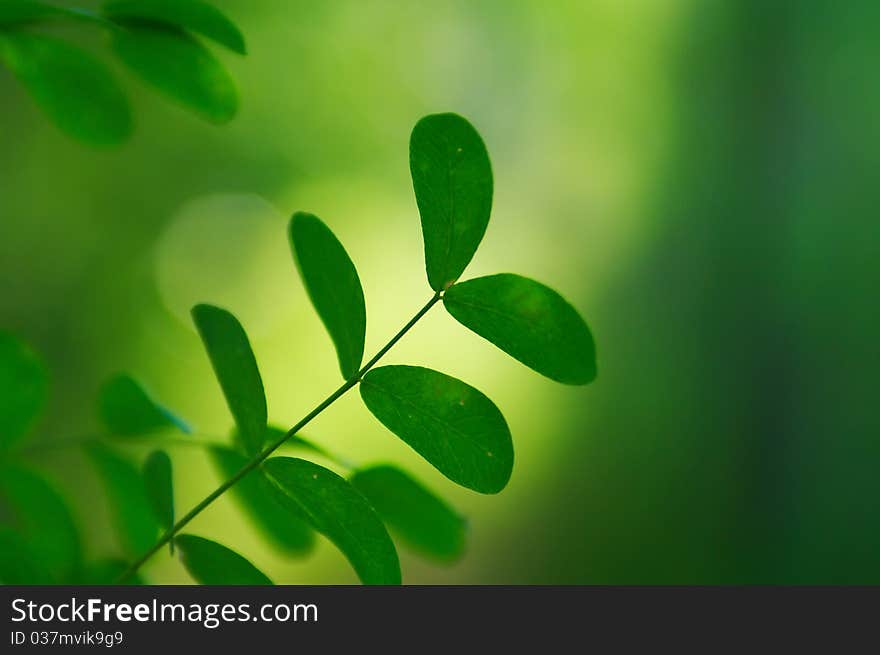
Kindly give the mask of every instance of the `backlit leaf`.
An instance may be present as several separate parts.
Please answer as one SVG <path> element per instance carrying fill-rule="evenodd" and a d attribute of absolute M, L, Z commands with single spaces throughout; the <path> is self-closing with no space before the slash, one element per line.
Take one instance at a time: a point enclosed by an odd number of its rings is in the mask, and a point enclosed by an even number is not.
<path fill-rule="evenodd" d="M 9 585 L 27 585 L 52 584 L 52 578 L 33 554 L 25 538 L 15 530 L 0 524 L 0 584 Z"/>
<path fill-rule="evenodd" d="M 112 0 L 104 5 L 102 10 L 105 15 L 115 20 L 136 19 L 155 21 L 170 24 L 200 34 L 217 42 L 240 54 L 246 54 L 244 38 L 238 28 L 221 12 L 214 5 L 198 0 Z"/>
<path fill-rule="evenodd" d="M 328 469 L 301 459 L 274 456 L 262 465 L 268 477 L 301 508 L 317 531 L 323 534 L 338 547 L 351 563 L 363 583 L 388 585 L 401 584 L 400 569 L 397 553 L 384 525 L 368 501 L 343 478 Z"/>
<path fill-rule="evenodd" d="M 400 469 L 389 465 L 379 465 L 357 470 L 350 480 L 352 485 L 364 495 L 390 529 L 412 548 L 426 555 L 445 561 L 454 560 L 462 554 L 465 541 L 465 521 L 441 499 Z"/>
<path fill-rule="evenodd" d="M 48 383 L 48 377 L 44 364 L 36 354 L 20 340 L 9 334 L 0 332 L 0 450 L 5 450 L 19 441 L 33 424 L 46 402 Z"/>
<path fill-rule="evenodd" d="M 111 512 L 111 517 L 124 553 L 133 557 L 140 556 L 153 545 L 157 538 L 159 527 L 140 472 L 135 465 L 102 444 L 96 444 L 88 446 L 88 452 L 103 483 L 108 499 Z"/>
<path fill-rule="evenodd" d="M 107 381 L 102 387 L 99 393 L 99 414 L 103 423 L 112 434 L 127 436 L 146 434 L 165 428 L 173 427 L 187 433 L 191 430 L 186 423 L 150 397 L 141 384 L 128 375 L 120 374 Z"/>
<path fill-rule="evenodd" d="M 349 379 L 357 373 L 361 365 L 364 348 L 366 317 L 364 296 L 359 278 L 353 263 L 337 238 L 321 220 L 310 214 L 299 212 L 292 216 L 289 227 L 289 235 L 294 256 L 306 290 L 316 310 L 329 333 L 336 347 L 340 369 L 344 378 Z"/>
<path fill-rule="evenodd" d="M 512 274 L 499 274 L 466 281 L 455 285 L 447 291 L 444 297 L 444 304 L 449 313 L 459 322 L 534 370 L 556 381 L 571 384 L 587 384 L 596 377 L 596 355 L 594 342 L 588 326 L 573 307 L 555 291 L 533 280 Z"/>
<path fill-rule="evenodd" d="M 421 218 L 428 281 L 433 289 L 441 291 L 457 280 L 471 260 L 485 232 L 491 212 L 493 189 L 492 171 L 487 150 L 479 134 L 469 122 L 456 114 L 447 113 L 425 116 L 414 127 L 410 141 L 410 166 L 414 190 Z"/>
<path fill-rule="evenodd" d="M 257 528 L 277 547 L 286 552 L 300 554 L 307 552 L 313 547 L 315 540 L 313 531 L 306 522 L 305 516 L 300 508 L 267 479 L 260 469 L 256 469 L 237 482 L 230 490 L 232 497 L 243 510 L 252 524 Z M 248 458 L 229 448 L 212 448 L 210 452 L 216 468 L 222 479 L 229 479 L 248 463 Z"/>
<path fill-rule="evenodd" d="M 199 583 L 205 585 L 273 585 L 272 581 L 241 555 L 218 543 L 198 536 L 186 534 L 175 537 L 176 544 L 180 551 L 183 564 L 192 577 Z"/>
<path fill-rule="evenodd" d="M 266 433 L 267 423 L 267 409 L 263 385 L 254 355 L 244 329 L 235 317 L 227 311 L 210 305 L 200 304 L 193 307 L 192 316 L 200 334 L 225 397 L 248 452 L 255 453 L 260 450 Z"/>
<path fill-rule="evenodd" d="M 209 50 L 187 33 L 176 28 L 159 24 L 127 23 L 112 32 L 114 50 L 126 65 L 142 79 L 168 96 L 194 111 L 209 121 L 220 124 L 230 121 L 237 112 L 238 100 L 235 85 L 228 73 Z"/>
<path fill-rule="evenodd" d="M 110 558 L 89 563 L 85 565 L 77 583 L 83 585 L 114 585 L 122 574 L 128 569 L 129 564 L 123 560 Z M 125 581 L 125 585 L 140 585 L 144 584 L 143 579 L 136 573 L 128 576 Z"/>
<path fill-rule="evenodd" d="M 73 518 L 67 505 L 55 488 L 39 475 L 19 465 L 5 464 L 0 469 L 0 525 L 7 526 L 20 537 L 19 546 L 23 544 L 32 557 L 33 565 L 46 574 L 54 584 L 69 582 L 78 570 L 81 555 L 80 542 Z"/>
<path fill-rule="evenodd" d="M 43 20 L 47 18 L 51 18 L 63 13 L 60 9 L 51 5 L 45 3 L 32 0 L 3 0 L 0 4 L 0 25 L 8 25 L 19 23 Z"/>
<path fill-rule="evenodd" d="M 386 366 L 370 370 L 360 383 L 360 393 L 367 407 L 382 423 L 446 476 L 458 484 L 482 493 L 497 493 L 506 485 L 512 472 L 513 450 L 509 429 L 499 409 L 481 392 L 457 379 L 430 369 L 411 366 Z"/>
<path fill-rule="evenodd" d="M 164 451 L 158 450 L 151 453 L 145 461 L 143 469 L 144 480 L 148 498 L 152 505 L 155 517 L 159 522 L 160 526 L 167 530 L 173 526 L 175 519 L 172 470 L 172 464 L 168 455 Z"/>
<path fill-rule="evenodd" d="M 112 75 L 103 63 L 84 50 L 54 38 L 22 31 L 0 31 L 0 57 L 55 124 L 68 135 L 94 145 L 113 145 L 124 141 L 132 132 L 132 122 L 128 103 Z"/>

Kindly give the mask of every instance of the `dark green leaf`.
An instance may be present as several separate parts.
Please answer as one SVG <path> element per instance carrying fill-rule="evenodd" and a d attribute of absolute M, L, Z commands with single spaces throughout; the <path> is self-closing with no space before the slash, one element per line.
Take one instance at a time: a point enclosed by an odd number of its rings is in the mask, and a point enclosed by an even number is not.
<path fill-rule="evenodd" d="M 113 19 L 139 19 L 167 23 L 200 34 L 217 42 L 240 54 L 247 54 L 244 39 L 239 30 L 225 15 L 212 5 L 198 0 L 114 0 L 105 4 L 103 9 L 104 14 Z"/>
<path fill-rule="evenodd" d="M 160 526 L 167 530 L 173 526 L 175 519 L 172 470 L 172 465 L 169 456 L 164 451 L 158 450 L 151 453 L 145 461 L 143 472 L 147 495 L 152 505 L 155 516 L 159 522 Z"/>
<path fill-rule="evenodd" d="M 235 86 L 227 71 L 205 47 L 188 34 L 178 29 L 158 24 L 137 24 L 124 25 L 112 33 L 115 51 L 125 64 L 146 82 L 211 122 L 220 124 L 230 121 L 236 113 L 238 102 Z"/>
<path fill-rule="evenodd" d="M 392 531 L 413 548 L 427 555 L 446 561 L 454 560 L 462 554 L 465 541 L 465 521 L 447 504 L 407 474 L 396 467 L 388 465 L 381 465 L 357 470 L 351 478 L 351 484 L 366 497 Z"/>
<path fill-rule="evenodd" d="M 265 477 L 261 470 L 257 469 L 249 473 L 231 488 L 230 493 L 243 510 L 251 522 L 258 529 L 276 546 L 286 552 L 300 554 L 307 552 L 314 546 L 314 533 L 308 525 L 302 510 Z M 210 452 L 219 475 L 225 480 L 230 478 L 245 466 L 249 460 L 234 450 L 223 448 L 212 448 Z"/>
<path fill-rule="evenodd" d="M 124 141 L 133 130 L 128 103 L 112 75 L 103 63 L 87 52 L 54 38 L 18 31 L 0 32 L 0 57 L 59 128 L 71 136 L 94 145 L 112 145 Z"/>
<path fill-rule="evenodd" d="M 89 563 L 84 568 L 77 584 L 88 585 L 114 585 L 119 578 L 128 568 L 128 563 L 118 559 L 108 558 Z M 140 585 L 144 584 L 143 579 L 136 573 L 126 578 L 125 585 Z"/>
<path fill-rule="evenodd" d="M 79 568 L 81 555 L 79 539 L 73 518 L 66 504 L 55 488 L 37 474 L 21 466 L 8 464 L 0 468 L 0 524 L 7 526 L 19 536 L 18 545 L 11 543 L 10 548 L 23 545 L 30 554 L 33 568 L 39 569 L 38 573 L 47 575 L 54 584 L 69 582 Z M 9 537 L 7 541 L 17 541 Z"/>
<path fill-rule="evenodd" d="M 186 569 L 198 583 L 205 585 L 273 585 L 272 581 L 242 556 L 219 543 L 193 535 L 184 534 L 174 538 L 181 553 L 182 560 Z"/>
<path fill-rule="evenodd" d="M 13 445 L 26 434 L 46 402 L 48 382 L 46 369 L 38 356 L 21 341 L 9 334 L 0 332 L 0 450 L 5 450 Z"/>
<path fill-rule="evenodd" d="M 512 274 L 500 274 L 475 279 L 454 285 L 444 296 L 444 306 L 456 320 L 534 370 L 556 381 L 568 384 L 587 384 L 596 377 L 596 355 L 594 342 L 588 326 L 573 307 L 555 291 L 533 280 Z"/>
<path fill-rule="evenodd" d="M 8 25 L 19 23 L 37 21 L 51 18 L 63 13 L 59 8 L 42 2 L 37 2 L 33 0 L 3 0 L 0 3 L 0 25 Z"/>
<path fill-rule="evenodd" d="M 275 457 L 266 461 L 263 466 L 268 477 L 301 508 L 317 531 L 323 534 L 338 547 L 351 563 L 363 584 L 401 584 L 400 567 L 396 551 L 387 531 L 373 508 L 347 481 L 328 469 L 302 459 Z"/>
<path fill-rule="evenodd" d="M 0 584 L 7 585 L 29 585 L 52 584 L 52 578 L 33 555 L 25 539 L 14 530 L 0 525 Z"/>
<path fill-rule="evenodd" d="M 344 378 L 349 379 L 357 374 L 361 364 L 364 349 L 366 318 L 364 295 L 356 269 L 342 245 L 328 227 L 318 218 L 310 214 L 298 212 L 292 216 L 289 227 L 289 235 L 295 260 L 307 292 L 336 347 L 340 369 Z"/>
<path fill-rule="evenodd" d="M 439 291 L 446 288 L 457 280 L 471 260 L 486 230 L 492 206 L 493 182 L 491 167 L 487 150 L 479 134 L 467 120 L 455 114 L 448 113 L 427 116 L 421 119 L 413 129 L 410 142 L 410 166 L 414 190 L 421 218 L 428 280 L 432 288 Z"/>
<path fill-rule="evenodd" d="M 267 410 L 264 389 L 256 361 L 246 334 L 238 320 L 228 311 L 210 305 L 200 304 L 193 307 L 192 316 L 206 348 L 214 370 L 248 452 L 255 453 L 261 449 L 267 428 Z"/>
<path fill-rule="evenodd" d="M 453 377 L 425 368 L 410 366 L 386 366 L 371 370 L 364 377 L 360 386 L 361 395 L 367 407 L 382 423 L 446 476 L 458 484 L 482 493 L 497 493 L 505 487 L 512 472 L 513 450 L 510 432 L 502 414 L 492 402 L 478 390 Z"/>
<path fill-rule="evenodd" d="M 112 519 L 125 554 L 134 557 L 139 556 L 154 545 L 158 535 L 159 527 L 140 472 L 132 463 L 101 444 L 92 444 L 87 450 L 102 480 L 109 501 Z"/>
<path fill-rule="evenodd" d="M 112 434 L 128 436 L 149 433 L 165 428 L 175 427 L 186 433 L 190 432 L 189 426 L 183 421 L 153 399 L 138 382 L 128 375 L 120 374 L 107 381 L 102 387 L 99 393 L 99 413 L 103 423 Z"/>

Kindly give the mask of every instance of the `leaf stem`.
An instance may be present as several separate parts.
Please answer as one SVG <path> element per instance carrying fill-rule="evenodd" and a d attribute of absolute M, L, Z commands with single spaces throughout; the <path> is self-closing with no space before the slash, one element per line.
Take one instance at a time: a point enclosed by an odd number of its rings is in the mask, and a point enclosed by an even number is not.
<path fill-rule="evenodd" d="M 240 480 L 260 465 L 276 450 L 359 382 L 366 373 L 442 298 L 442 291 L 437 291 L 425 305 L 405 324 L 403 328 L 365 364 L 357 373 L 344 383 L 284 434 L 265 448 L 230 478 L 218 487 L 180 519 L 142 556 L 132 564 L 117 578 L 116 583 L 122 583 L 131 576 L 158 551 L 166 544 L 172 540 L 177 533 L 199 514 Z"/>

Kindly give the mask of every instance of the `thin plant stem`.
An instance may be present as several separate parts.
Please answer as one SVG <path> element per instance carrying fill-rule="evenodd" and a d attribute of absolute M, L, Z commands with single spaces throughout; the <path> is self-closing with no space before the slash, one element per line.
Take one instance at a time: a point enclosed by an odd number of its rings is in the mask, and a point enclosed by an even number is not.
<path fill-rule="evenodd" d="M 442 291 L 437 291 L 432 297 L 394 337 L 384 346 L 353 376 L 332 393 L 285 433 L 255 456 L 235 474 L 218 487 L 194 507 L 163 534 L 161 538 L 142 556 L 128 567 L 117 579 L 116 583 L 122 583 L 135 573 L 145 563 L 166 544 L 172 540 L 177 533 L 218 498 L 249 473 L 254 470 L 289 439 L 358 383 L 367 372 L 442 298 Z"/>

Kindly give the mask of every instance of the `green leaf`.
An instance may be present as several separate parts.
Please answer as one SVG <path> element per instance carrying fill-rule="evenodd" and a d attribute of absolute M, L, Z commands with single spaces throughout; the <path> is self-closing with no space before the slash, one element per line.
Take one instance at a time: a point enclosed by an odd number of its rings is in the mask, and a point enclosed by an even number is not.
<path fill-rule="evenodd" d="M 133 128 L 128 102 L 112 75 L 103 63 L 84 50 L 53 38 L 21 31 L 0 32 L 0 57 L 30 93 L 53 122 L 63 131 L 74 138 L 98 146 L 118 144 L 127 139 Z"/>
<path fill-rule="evenodd" d="M 444 295 L 444 304 L 449 313 L 459 322 L 534 370 L 558 382 L 580 385 L 590 383 L 596 376 L 596 353 L 593 338 L 587 325 L 574 308 L 555 291 L 533 280 L 512 274 L 500 274 L 471 280 L 454 285 Z"/>
<path fill-rule="evenodd" d="M 464 551 L 466 522 L 441 499 L 400 469 L 389 465 L 378 465 L 356 471 L 351 478 L 351 484 L 364 495 L 390 529 L 415 550 L 443 561 L 451 561 L 458 558 Z"/>
<path fill-rule="evenodd" d="M 265 477 L 261 470 L 257 469 L 249 473 L 231 488 L 230 493 L 232 497 L 242 509 L 250 521 L 273 545 L 286 552 L 294 554 L 302 554 L 311 550 L 315 541 L 314 534 L 308 524 L 302 510 Z M 249 459 L 233 450 L 225 448 L 212 448 L 210 452 L 217 471 L 224 480 L 231 478 L 248 463 Z"/>
<path fill-rule="evenodd" d="M 198 583 L 205 585 L 273 585 L 272 581 L 241 555 L 218 543 L 198 536 L 184 534 L 174 538 L 181 553 L 182 560 L 186 569 Z"/>
<path fill-rule="evenodd" d="M 327 226 L 318 218 L 310 214 L 298 212 L 292 216 L 289 227 L 289 235 L 295 260 L 309 297 L 331 337 L 336 347 L 340 369 L 344 378 L 349 379 L 356 375 L 361 365 L 364 348 L 366 322 L 365 301 L 360 281 L 354 265 L 341 244 Z"/>
<path fill-rule="evenodd" d="M 171 427 L 177 428 L 186 433 L 191 431 L 186 423 L 150 397 L 141 384 L 128 375 L 120 374 L 107 381 L 102 387 L 99 393 L 99 414 L 103 423 L 112 434 L 127 436 L 140 435 Z"/>
<path fill-rule="evenodd" d="M 158 450 L 151 453 L 145 461 L 143 469 L 144 481 L 148 498 L 151 502 L 155 517 L 159 522 L 160 526 L 166 530 L 170 529 L 174 524 L 175 518 L 173 488 L 172 463 L 166 452 Z"/>
<path fill-rule="evenodd" d="M 95 443 L 88 447 L 88 452 L 102 480 L 110 505 L 112 519 L 124 552 L 128 556 L 137 557 L 153 546 L 158 536 L 159 528 L 140 471 L 128 460 L 120 456 L 104 445 Z"/>
<path fill-rule="evenodd" d="M 49 577 L 54 584 L 69 582 L 76 573 L 80 565 L 81 552 L 79 538 L 72 515 L 65 502 L 53 486 L 40 476 L 26 468 L 7 463 L 0 470 L 0 523 L 12 529 L 30 554 L 34 564 Z"/>
<path fill-rule="evenodd" d="M 267 409 L 263 385 L 254 355 L 244 329 L 235 317 L 227 311 L 210 305 L 200 304 L 192 308 L 192 316 L 203 341 L 217 377 L 248 452 L 252 454 L 259 451 L 263 443 L 267 427 Z"/>
<path fill-rule="evenodd" d="M 275 457 L 266 461 L 263 467 L 269 478 L 302 509 L 315 529 L 333 542 L 347 558 L 364 584 L 394 585 L 402 581 L 397 553 L 384 525 L 368 501 L 343 478 L 328 469 L 302 459 Z"/>
<path fill-rule="evenodd" d="M 244 38 L 238 28 L 221 12 L 211 4 L 197 0 L 114 0 L 105 4 L 102 9 L 103 13 L 111 19 L 123 21 L 127 19 L 154 21 L 168 24 L 194 32 L 213 40 L 242 55 L 246 54 Z"/>
<path fill-rule="evenodd" d="M 226 70 L 208 50 L 190 35 L 176 28 L 155 24 L 127 24 L 112 33 L 114 50 L 126 65 L 144 81 L 209 121 L 218 124 L 229 122 L 237 112 L 238 100 L 234 83 Z"/>
<path fill-rule="evenodd" d="M 502 414 L 494 404 L 481 392 L 457 379 L 430 369 L 411 366 L 387 366 L 370 370 L 359 385 L 363 401 L 376 418 L 446 476 L 458 484 L 482 493 L 497 493 L 505 487 L 511 475 L 513 463 L 513 450 L 510 432 Z"/>
<path fill-rule="evenodd" d="M 10 334 L 0 332 L 0 451 L 11 447 L 25 435 L 45 405 L 48 387 L 48 376 L 45 366 L 38 356 L 24 343 Z"/>
<path fill-rule="evenodd" d="M 57 7 L 32 0 L 3 0 L 0 4 L 0 26 L 18 23 L 38 21 L 54 17 L 64 12 Z"/>
<path fill-rule="evenodd" d="M 32 553 L 27 541 L 17 532 L 11 528 L 0 525 L 0 584 L 7 585 L 31 585 L 52 584 L 52 578 Z"/>
<path fill-rule="evenodd" d="M 123 560 L 112 558 L 107 558 L 86 564 L 77 583 L 83 585 L 114 585 L 118 579 L 128 568 L 128 563 Z M 127 585 L 143 585 L 145 581 L 136 573 L 129 576 L 124 583 Z"/>
<path fill-rule="evenodd" d="M 456 114 L 447 113 L 426 116 L 417 123 L 413 130 L 410 141 L 410 167 L 414 190 L 420 214 L 424 243 L 427 275 L 431 287 L 438 291 L 446 288 L 457 280 L 471 260 L 486 230 L 492 206 L 493 180 L 489 156 L 481 137 L 469 122 Z"/>

